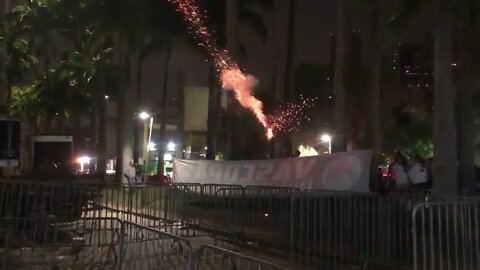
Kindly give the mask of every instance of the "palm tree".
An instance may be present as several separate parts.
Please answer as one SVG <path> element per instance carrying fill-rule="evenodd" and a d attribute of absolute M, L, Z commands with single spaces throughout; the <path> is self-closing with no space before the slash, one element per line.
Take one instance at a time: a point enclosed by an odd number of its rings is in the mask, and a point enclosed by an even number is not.
<path fill-rule="evenodd" d="M 373 0 L 372 6 L 371 37 L 370 56 L 371 82 L 371 86 L 369 100 L 369 115 L 367 123 L 367 140 L 369 140 L 369 145 L 373 151 L 372 155 L 371 178 L 371 190 L 378 191 L 378 173 L 377 166 L 378 166 L 381 148 L 380 135 L 380 88 L 381 54 L 382 44 L 380 42 L 380 35 L 381 31 L 379 28 L 380 25 L 379 20 L 379 4 L 378 0 Z"/>
<path fill-rule="evenodd" d="M 373 150 L 371 174 L 372 184 L 372 189 L 377 191 L 378 179 L 378 172 L 377 167 L 380 161 L 381 141 L 381 130 L 380 126 L 381 120 L 380 106 L 381 84 L 381 62 L 382 54 L 385 48 L 392 44 L 397 37 L 406 30 L 412 20 L 426 1 L 424 0 L 401 0 L 393 16 L 388 23 L 382 21 L 380 17 L 380 1 L 376 0 L 368 0 L 366 1 L 371 9 L 370 40 L 370 45 L 368 49 L 369 57 L 370 83 L 370 88 L 368 101 L 367 135 L 368 147 Z"/>
<path fill-rule="evenodd" d="M 293 57 L 294 47 L 294 27 L 296 8 L 296 1 L 273 1 L 273 22 L 271 32 L 273 33 L 273 37 L 270 42 L 275 56 L 272 58 L 272 85 L 275 97 L 274 99 L 277 106 L 281 106 L 292 99 L 294 95 L 293 83 L 294 55 Z M 276 157 L 284 157 L 290 155 L 291 151 L 291 144 L 289 136 L 285 133 L 275 138 L 272 145 L 272 155 Z"/>
<path fill-rule="evenodd" d="M 227 47 L 231 55 L 237 60 L 240 55 L 240 42 L 238 34 L 239 32 L 239 8 L 240 0 L 231 0 L 226 2 L 225 11 L 226 17 L 226 41 Z M 227 96 L 228 100 L 228 131 L 227 157 L 230 159 L 236 159 L 239 153 L 238 144 L 239 139 L 237 135 L 238 117 L 237 117 L 239 106 L 236 102 L 233 93 L 228 92 Z M 211 145 L 206 147 L 212 147 Z"/>
<path fill-rule="evenodd" d="M 115 0 L 108 0 L 98 3 L 98 9 L 99 23 L 99 28 L 109 36 L 111 36 L 115 46 L 115 57 L 113 57 L 115 64 L 120 67 L 120 74 L 117 85 L 119 93 L 117 101 L 118 111 L 117 117 L 116 168 L 116 182 L 122 181 L 124 172 L 126 166 L 133 156 L 134 140 L 134 127 L 137 120 L 134 116 L 135 105 L 137 104 L 135 100 L 135 92 L 132 86 L 131 69 L 131 56 L 135 51 L 139 49 L 138 41 L 144 37 L 141 30 L 145 24 L 143 13 L 144 10 L 143 1 Z"/>
<path fill-rule="evenodd" d="M 335 101 L 334 114 L 335 138 L 332 146 L 334 151 L 344 151 L 345 149 L 345 98 L 345 84 L 346 58 L 346 46 L 350 31 L 349 26 L 349 14 L 347 0 L 339 0 L 337 20 L 335 57 L 334 78 L 334 95 Z"/>
<path fill-rule="evenodd" d="M 434 0 L 436 16 L 435 33 L 434 66 L 435 73 L 434 78 L 434 160 L 433 168 L 434 191 L 439 194 L 445 194 L 456 195 L 458 190 L 457 181 L 457 156 L 455 118 L 455 100 L 452 73 L 452 16 L 451 12 L 452 4 L 450 0 Z"/>
<path fill-rule="evenodd" d="M 467 0 L 469 1 L 461 1 L 458 3 L 458 17 L 460 29 L 457 41 L 458 47 L 459 71 L 457 90 L 457 108 L 458 152 L 459 166 L 460 192 L 467 194 L 475 189 L 475 176 L 474 161 L 475 151 L 473 109 L 473 78 L 472 57 L 475 53 L 474 43 L 476 32 L 474 22 L 476 18 L 476 5 L 475 1 Z"/>
<path fill-rule="evenodd" d="M 10 0 L 5 0 L 0 6 L 0 22 L 1 26 L 0 31 L 0 35 L 4 38 L 0 42 L 0 102 L 0 115 L 6 114 L 7 110 L 8 88 L 7 83 L 6 64 L 6 60 L 8 55 L 7 48 L 7 40 L 5 40 L 6 34 L 8 31 L 8 26 L 6 18 L 8 13 L 10 9 Z"/>

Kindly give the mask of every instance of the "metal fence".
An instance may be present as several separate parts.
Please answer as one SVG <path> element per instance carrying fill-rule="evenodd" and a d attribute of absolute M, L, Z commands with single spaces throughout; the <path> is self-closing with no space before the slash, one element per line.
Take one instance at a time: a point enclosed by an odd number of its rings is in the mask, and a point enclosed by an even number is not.
<path fill-rule="evenodd" d="M 2 218 L 0 222 L 0 269 L 143 269 L 183 269 L 187 270 L 202 269 L 287 269 L 271 263 L 223 249 L 209 246 L 202 246 L 197 252 L 193 252 L 190 242 L 186 239 L 133 223 L 110 218 L 91 218 L 68 222 L 60 222 L 52 218 Z"/>
<path fill-rule="evenodd" d="M 84 219 L 72 222 L 61 223 L 54 219 L 36 218 L 2 218 L 0 222 L 0 243 L 2 248 L 0 254 L 2 269 L 89 269 L 93 268 L 102 269 L 115 269 L 119 265 L 120 255 L 119 257 L 122 224 L 119 220 L 106 218 L 98 219 Z"/>
<path fill-rule="evenodd" d="M 190 242 L 182 238 L 178 237 L 150 228 L 129 222 L 124 222 L 123 241 L 121 248 L 121 261 L 122 269 L 158 269 L 161 265 L 161 269 L 190 269 L 191 264 L 192 250 Z"/>
<path fill-rule="evenodd" d="M 464 201 L 460 202 L 434 203 L 425 203 L 416 205 L 412 213 L 413 222 L 412 226 L 413 240 L 414 269 L 480 269 L 480 202 L 476 201 Z"/>
<path fill-rule="evenodd" d="M 290 258 L 307 269 L 342 269 L 347 266 L 365 267 L 372 264 L 384 268 L 400 264 L 409 264 L 412 255 L 410 231 L 411 219 L 411 209 L 419 198 L 388 196 L 380 196 L 364 194 L 343 194 L 314 193 L 297 196 L 291 200 L 290 230 Z"/>
<path fill-rule="evenodd" d="M 197 257 L 196 269 L 201 270 L 250 270 L 254 269 L 259 270 L 284 270 L 288 269 L 288 268 L 259 259 L 244 255 L 234 252 L 220 248 L 212 246 L 204 246 L 199 249 Z"/>
<path fill-rule="evenodd" d="M 289 259 L 296 269 L 343 269 L 349 267 L 368 267 L 389 268 L 414 266 L 418 269 L 438 269 L 442 266 L 453 265 L 461 269 L 476 269 L 479 265 L 478 238 L 480 222 L 477 218 L 477 199 L 457 197 L 438 197 L 400 194 L 382 195 L 308 190 L 302 191 L 294 188 L 201 184 L 173 184 L 167 187 L 156 185 L 123 186 L 118 184 L 106 184 L 92 183 L 82 184 L 60 183 L 0 182 L 0 217 L 21 217 L 52 216 L 63 223 L 81 218 L 108 218 L 121 220 L 125 225 L 125 249 L 124 263 L 139 269 L 160 262 L 165 263 L 173 268 L 188 265 L 188 252 L 184 241 L 172 236 L 189 237 L 204 234 L 211 238 L 245 246 L 255 246 L 264 250 L 275 250 L 275 254 Z M 139 249 L 145 249 L 144 260 L 137 259 Z M 161 253 L 154 255 L 157 248 Z M 169 240 L 164 239 L 168 234 Z"/>

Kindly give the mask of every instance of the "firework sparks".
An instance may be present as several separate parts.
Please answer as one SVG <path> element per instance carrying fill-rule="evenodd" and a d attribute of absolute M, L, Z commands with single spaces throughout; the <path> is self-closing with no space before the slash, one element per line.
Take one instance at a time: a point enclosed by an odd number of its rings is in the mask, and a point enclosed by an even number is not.
<path fill-rule="evenodd" d="M 274 134 L 290 132 L 298 131 L 299 126 L 302 121 L 309 121 L 310 119 L 305 113 L 306 109 L 314 107 L 317 98 L 307 98 L 301 97 L 300 102 L 296 103 L 288 103 L 285 107 L 281 107 L 269 116 L 269 122 Z"/>
<path fill-rule="evenodd" d="M 167 0 L 175 6 L 177 11 L 182 15 L 187 24 L 189 30 L 198 41 L 198 45 L 204 48 L 211 57 L 218 73 L 224 90 L 229 90 L 234 92 L 236 98 L 243 107 L 252 111 L 257 119 L 265 129 L 267 139 L 272 139 L 276 133 L 292 131 L 299 125 L 300 120 L 304 120 L 303 113 L 303 109 L 312 106 L 313 102 L 303 99 L 301 103 L 297 104 L 288 104 L 284 110 L 281 109 L 270 116 L 266 116 L 263 111 L 263 103 L 252 95 L 252 91 L 259 81 L 253 76 L 242 72 L 236 62 L 230 58 L 228 50 L 220 50 L 216 45 L 216 41 L 206 25 L 206 16 L 204 11 L 200 10 L 194 0 Z"/>

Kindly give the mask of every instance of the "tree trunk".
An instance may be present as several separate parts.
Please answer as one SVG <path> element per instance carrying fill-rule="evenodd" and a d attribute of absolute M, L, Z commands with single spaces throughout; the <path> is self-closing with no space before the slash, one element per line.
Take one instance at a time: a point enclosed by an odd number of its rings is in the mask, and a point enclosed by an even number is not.
<path fill-rule="evenodd" d="M 345 151 L 345 97 L 345 87 L 344 76 L 346 68 L 346 44 L 350 31 L 348 28 L 348 12 L 346 0 L 339 0 L 337 20 L 336 41 L 334 77 L 334 95 L 335 99 L 334 114 L 334 119 L 335 133 L 333 139 L 332 146 L 334 151 Z"/>
<path fill-rule="evenodd" d="M 166 140 L 166 116 L 167 110 L 166 106 L 167 106 L 168 83 L 169 67 L 172 50 L 172 40 L 168 40 L 166 45 L 165 52 L 164 72 L 163 77 L 162 95 L 161 106 L 161 118 L 160 122 L 161 126 L 160 131 L 160 138 L 158 152 L 159 153 L 158 160 L 157 171 L 157 175 L 164 175 L 163 169 L 164 161 L 164 157 L 166 145 L 165 138 Z"/>
<path fill-rule="evenodd" d="M 106 91 L 106 78 L 107 76 L 105 68 L 101 68 L 99 72 L 100 80 L 100 87 L 96 90 L 97 95 L 96 99 L 97 103 L 98 123 L 98 134 L 96 150 L 97 150 L 97 173 L 101 179 L 101 180 L 106 181 L 106 127 L 107 123 L 106 118 L 106 104 L 107 100 L 105 99 Z"/>
<path fill-rule="evenodd" d="M 218 127 L 219 104 L 220 98 L 219 84 L 218 79 L 215 68 L 212 63 L 210 70 L 210 79 L 208 107 L 208 112 L 207 135 L 207 144 L 206 159 L 211 160 L 215 160 L 216 138 Z"/>
<path fill-rule="evenodd" d="M 435 193 L 445 195 L 455 195 L 458 193 L 457 172 L 457 154 L 456 139 L 455 116 L 455 96 L 452 78 L 452 43 L 451 0 L 435 0 L 436 17 L 434 61 L 435 70 L 434 79 L 434 152 L 433 173 L 433 186 Z"/>
<path fill-rule="evenodd" d="M 286 58 L 285 81 L 285 96 L 286 98 L 285 102 L 292 102 L 295 98 L 295 86 L 294 88 L 295 80 L 294 76 L 295 62 L 294 58 L 295 44 L 295 24 L 296 4 L 296 0 L 290 0 L 288 8 L 288 32 L 286 50 Z M 283 136 L 284 143 L 284 147 L 285 157 L 289 157 L 293 152 L 293 147 L 291 137 L 288 133 Z"/>
<path fill-rule="evenodd" d="M 370 82 L 371 86 L 368 109 L 369 113 L 367 124 L 367 135 L 368 147 L 373 150 L 371 171 L 370 173 L 371 177 L 370 186 L 371 190 L 375 192 L 379 190 L 379 180 L 378 169 L 381 147 L 380 124 L 380 90 L 381 54 L 381 43 L 379 36 L 381 31 L 379 27 L 379 2 L 374 0 L 372 13 L 370 47 Z"/>
<path fill-rule="evenodd" d="M 238 34 L 239 30 L 239 0 L 230 0 L 225 2 L 226 4 L 226 28 L 227 46 L 231 55 L 234 59 L 238 59 L 239 55 L 239 38 Z M 228 107 L 228 120 L 227 151 L 226 155 L 227 159 L 236 159 L 239 153 L 238 144 L 237 131 L 238 117 L 237 113 L 239 109 L 238 103 L 232 94 L 227 94 L 228 102 L 227 109 Z"/>
<path fill-rule="evenodd" d="M 0 116 L 7 114 L 8 109 L 7 107 L 9 91 L 7 80 L 7 73 L 5 63 L 6 63 L 6 59 L 8 55 L 7 50 L 7 43 L 6 36 L 5 34 L 4 39 L 0 44 L 1 46 L 0 50 L 2 53 L 0 56 L 0 61 L 3 61 L 3 63 L 0 63 Z M 4 0 L 0 5 L 0 16 L 2 17 L 9 12 L 10 8 L 10 0 Z M 6 23 L 1 24 L 0 32 L 8 33 L 8 24 Z"/>
<path fill-rule="evenodd" d="M 136 89 L 136 110 L 140 109 L 141 98 L 142 92 L 141 87 L 142 89 L 142 84 L 143 62 L 144 58 L 143 49 L 143 39 L 141 39 L 141 42 L 138 55 L 137 64 L 137 79 L 136 84 L 137 82 Z M 141 148 L 139 144 L 140 129 L 140 125 L 144 124 L 138 121 L 135 121 L 134 126 L 134 143 L 133 158 L 135 163 L 138 163 L 139 159 L 140 153 L 139 149 Z"/>
<path fill-rule="evenodd" d="M 117 129 L 116 170 L 116 181 L 121 183 L 124 177 L 125 170 L 129 165 L 128 137 L 129 132 L 129 127 L 132 121 L 129 108 L 130 107 L 129 103 L 130 99 L 129 100 L 130 66 L 128 44 L 128 39 L 120 34 L 118 45 L 119 57 L 118 61 L 121 68 L 120 89 L 120 97 L 118 102 Z"/>
<path fill-rule="evenodd" d="M 284 20 L 291 17 L 290 8 L 293 3 L 290 1 L 275 1 L 274 3 L 272 31 L 274 37 L 273 48 L 274 53 L 272 62 L 273 68 L 275 98 L 274 98 L 276 106 L 284 106 L 291 94 L 288 90 L 290 85 L 286 85 L 292 83 L 291 76 L 288 75 L 292 67 L 293 59 L 293 44 L 290 43 L 291 33 L 293 36 L 293 29 L 290 29 L 291 23 L 294 23 L 290 19 Z M 277 158 L 287 157 L 290 154 L 287 149 L 288 143 L 288 137 L 284 135 L 280 135 L 273 139 L 273 156 Z"/>
<path fill-rule="evenodd" d="M 459 80 L 457 94 L 457 114 L 458 146 L 459 170 L 460 192 L 466 195 L 475 190 L 475 169 L 474 165 L 475 147 L 475 141 L 474 136 L 475 132 L 474 125 L 473 102 L 472 62 L 475 52 L 473 44 L 473 37 L 471 29 L 472 26 L 465 19 L 461 25 L 460 37 L 458 41 L 459 53 Z"/>

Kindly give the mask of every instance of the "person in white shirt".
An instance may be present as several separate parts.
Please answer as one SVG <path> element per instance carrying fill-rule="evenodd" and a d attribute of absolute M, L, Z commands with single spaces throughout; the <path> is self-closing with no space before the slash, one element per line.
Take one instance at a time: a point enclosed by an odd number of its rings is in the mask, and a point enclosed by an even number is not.
<path fill-rule="evenodd" d="M 135 167 L 131 161 L 126 169 L 124 175 L 126 179 L 126 183 L 125 184 L 129 186 L 134 184 L 137 182 L 136 179 L 136 171 Z"/>
<path fill-rule="evenodd" d="M 397 152 L 394 158 L 394 162 L 391 164 L 390 173 L 392 180 L 395 181 L 396 189 L 399 190 L 404 190 L 408 189 L 409 185 L 408 176 L 407 174 L 406 159 L 401 153 Z"/>
<path fill-rule="evenodd" d="M 412 165 L 409 170 L 408 172 L 408 176 L 413 186 L 419 188 L 426 188 L 429 177 L 427 168 L 426 168 L 424 160 L 418 155 L 416 155 L 413 159 Z"/>

